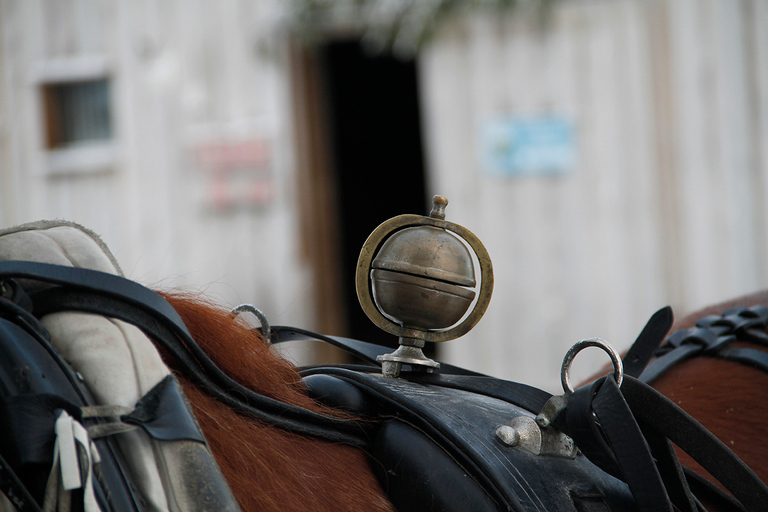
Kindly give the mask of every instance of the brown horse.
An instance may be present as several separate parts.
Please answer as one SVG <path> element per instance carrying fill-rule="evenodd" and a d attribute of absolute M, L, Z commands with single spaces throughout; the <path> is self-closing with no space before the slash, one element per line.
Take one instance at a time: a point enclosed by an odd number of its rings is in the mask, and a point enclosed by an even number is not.
<path fill-rule="evenodd" d="M 291 434 L 236 413 L 207 395 L 179 373 L 179 378 L 215 457 L 243 510 L 304 510 L 331 511 L 354 510 L 394 510 L 372 472 L 368 455 L 355 448 Z M 678 365 L 657 380 L 654 386 L 697 419 L 724 442 L 764 480 L 768 482 L 768 429 L 765 425 L 768 409 L 764 397 L 768 384 L 768 374 L 736 363 L 698 356 Z M 246 386 L 265 395 L 305 408 L 339 415 L 309 398 L 303 388 L 297 369 L 273 353 L 254 332 L 223 310 L 191 296 L 167 293 L 165 297 L 180 314 L 196 341 L 225 372 Z M 675 324 L 675 328 L 690 327 L 699 318 L 707 314 L 719 313 L 734 305 L 768 304 L 768 293 L 764 292 L 714 306 L 688 316 Z M 698 465 L 681 452 L 681 463 L 703 472 Z M 718 510 L 714 504 L 708 510 Z"/>

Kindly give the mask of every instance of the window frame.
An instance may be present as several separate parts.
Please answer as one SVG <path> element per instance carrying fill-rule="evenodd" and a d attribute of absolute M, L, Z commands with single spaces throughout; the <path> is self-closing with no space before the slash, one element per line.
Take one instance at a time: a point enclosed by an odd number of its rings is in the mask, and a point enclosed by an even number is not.
<path fill-rule="evenodd" d="M 33 85 L 38 105 L 39 126 L 37 131 L 42 164 L 39 168 L 43 174 L 50 177 L 107 173 L 113 172 L 116 168 L 117 160 L 116 115 L 113 73 L 107 59 L 103 57 L 93 56 L 50 60 L 39 63 L 33 69 Z M 51 133 L 53 120 L 49 117 L 51 113 L 45 95 L 57 84 L 97 81 L 107 80 L 110 88 L 109 99 L 111 137 L 107 139 L 86 140 L 67 146 L 58 147 L 51 144 Z"/>

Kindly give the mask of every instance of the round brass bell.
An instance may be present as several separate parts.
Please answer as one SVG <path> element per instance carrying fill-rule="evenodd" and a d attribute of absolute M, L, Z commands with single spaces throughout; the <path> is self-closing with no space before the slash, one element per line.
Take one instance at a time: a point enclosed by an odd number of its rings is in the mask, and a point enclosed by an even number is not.
<path fill-rule="evenodd" d="M 461 226 L 445 220 L 446 197 L 435 196 L 430 216 L 402 215 L 382 223 L 369 237 L 362 248 L 357 268 L 356 280 L 357 294 L 364 311 L 375 324 L 384 330 L 400 337 L 400 347 L 394 353 L 379 356 L 385 375 L 398 376 L 402 365 L 409 364 L 415 369 L 421 368 L 430 371 L 440 364 L 425 357 L 421 349 L 426 341 L 447 341 L 463 335 L 477 323 L 487 308 L 493 288 L 493 276 L 490 258 L 482 243 L 472 232 Z M 480 268 L 480 289 L 476 290 L 475 267 L 470 249 L 474 252 Z M 473 302 L 475 306 L 467 313 Z"/>
<path fill-rule="evenodd" d="M 475 296 L 475 291 L 469 287 L 474 287 L 476 283 L 471 256 L 465 245 L 455 236 L 444 229 L 431 226 L 417 226 L 403 229 L 391 235 L 382 245 L 372 263 L 371 275 L 373 298 L 380 311 L 388 318 L 403 326 L 430 330 L 447 328 L 457 323 L 466 312 Z"/>

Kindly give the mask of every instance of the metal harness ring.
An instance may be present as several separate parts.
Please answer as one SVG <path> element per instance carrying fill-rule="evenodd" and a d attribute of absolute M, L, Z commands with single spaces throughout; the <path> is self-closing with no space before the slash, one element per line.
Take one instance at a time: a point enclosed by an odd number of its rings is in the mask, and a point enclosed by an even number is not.
<path fill-rule="evenodd" d="M 230 310 L 230 315 L 235 317 L 244 312 L 249 312 L 255 316 L 259 321 L 261 326 L 261 330 L 265 343 L 270 344 L 271 342 L 271 327 L 265 314 L 258 308 L 250 304 L 242 304 Z"/>
<path fill-rule="evenodd" d="M 561 380 L 564 391 L 566 395 L 571 395 L 574 391 L 571 385 L 569 374 L 572 362 L 577 354 L 586 347 L 594 346 L 600 348 L 608 354 L 612 361 L 614 370 L 613 375 L 617 385 L 620 387 L 623 379 L 623 364 L 620 355 L 616 349 L 606 341 L 600 338 L 588 338 L 575 343 L 568 351 L 564 357 L 561 369 Z"/>

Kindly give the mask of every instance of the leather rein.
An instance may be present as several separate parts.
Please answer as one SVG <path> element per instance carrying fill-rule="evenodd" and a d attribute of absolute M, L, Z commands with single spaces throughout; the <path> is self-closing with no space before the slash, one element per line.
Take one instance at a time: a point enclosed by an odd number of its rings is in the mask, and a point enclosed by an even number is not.
<path fill-rule="evenodd" d="M 608 473 L 623 477 L 631 488 L 641 510 L 668 510 L 693 511 L 704 510 L 696 495 L 705 495 L 724 510 L 762 510 L 768 493 L 765 483 L 723 443 L 677 405 L 648 385 L 681 362 L 699 356 L 710 357 L 739 363 L 768 373 L 768 353 L 755 348 L 733 347 L 734 342 L 749 342 L 768 348 L 768 307 L 757 306 L 729 308 L 720 315 L 709 315 L 698 320 L 693 328 L 678 330 L 659 346 L 672 324 L 671 307 L 664 308 L 654 315 L 624 358 L 625 377 L 620 389 L 611 377 L 603 378 L 577 390 L 568 399 L 567 407 L 554 421 L 556 426 L 572 436 L 581 450 L 596 464 Z M 670 442 L 674 443 L 699 463 L 734 496 L 736 500 L 693 471 L 680 464 Z"/>

